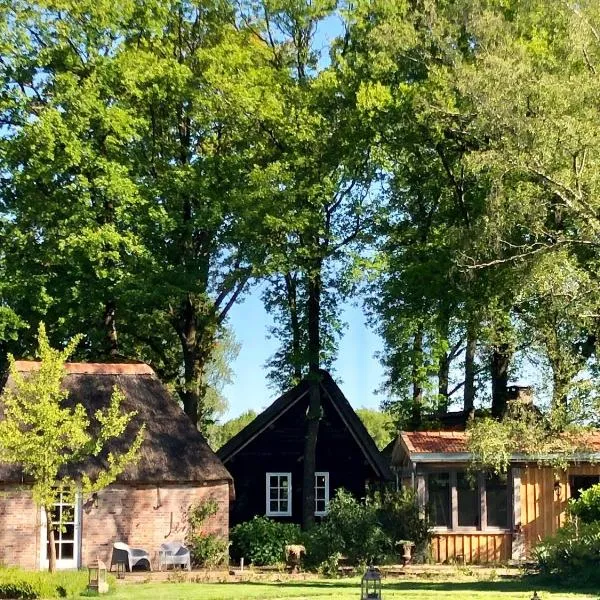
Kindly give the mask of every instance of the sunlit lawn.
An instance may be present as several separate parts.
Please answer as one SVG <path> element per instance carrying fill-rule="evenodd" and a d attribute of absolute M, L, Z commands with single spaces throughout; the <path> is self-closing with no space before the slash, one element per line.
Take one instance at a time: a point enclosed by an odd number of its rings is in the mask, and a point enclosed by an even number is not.
<path fill-rule="evenodd" d="M 120 584 L 110 600 L 160 600 L 164 599 L 177 600 L 205 599 L 210 600 L 265 599 L 319 599 L 334 598 L 338 600 L 360 600 L 360 581 L 356 578 L 342 580 L 320 580 L 276 582 L 214 583 L 168 583 Z M 590 591 L 572 591 L 572 589 L 559 589 L 541 585 L 530 580 L 470 581 L 439 581 L 386 579 L 383 583 L 383 600 L 494 600 L 498 598 L 505 600 L 529 600 L 535 588 L 542 600 L 557 600 L 562 599 L 579 600 L 600 598 L 600 592 Z"/>

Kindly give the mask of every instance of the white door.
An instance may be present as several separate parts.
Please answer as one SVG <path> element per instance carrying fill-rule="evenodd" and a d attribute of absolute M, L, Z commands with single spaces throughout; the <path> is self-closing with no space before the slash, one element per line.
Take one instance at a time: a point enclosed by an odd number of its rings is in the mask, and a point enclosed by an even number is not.
<path fill-rule="evenodd" d="M 73 504 L 59 491 L 52 512 L 53 523 L 57 526 L 55 532 L 56 563 L 57 569 L 75 569 L 80 567 L 81 529 L 81 494 L 77 493 Z M 47 570 L 49 559 L 49 546 L 47 539 L 45 511 L 42 509 L 41 519 L 40 544 L 41 551 L 40 562 L 42 568 Z"/>

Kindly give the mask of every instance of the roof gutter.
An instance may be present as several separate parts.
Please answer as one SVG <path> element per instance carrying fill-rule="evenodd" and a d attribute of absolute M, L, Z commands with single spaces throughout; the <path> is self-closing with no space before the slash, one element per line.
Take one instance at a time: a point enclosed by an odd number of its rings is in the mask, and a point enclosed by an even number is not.
<path fill-rule="evenodd" d="M 462 452 L 460 453 L 410 453 L 410 459 L 416 463 L 445 463 L 468 462 L 473 460 L 473 454 L 469 452 Z M 542 454 L 530 455 L 519 453 L 510 457 L 510 462 L 540 462 L 553 460 L 561 457 L 561 455 L 555 454 Z M 570 462 L 593 462 L 600 461 L 600 452 L 589 453 L 581 452 L 564 457 Z"/>

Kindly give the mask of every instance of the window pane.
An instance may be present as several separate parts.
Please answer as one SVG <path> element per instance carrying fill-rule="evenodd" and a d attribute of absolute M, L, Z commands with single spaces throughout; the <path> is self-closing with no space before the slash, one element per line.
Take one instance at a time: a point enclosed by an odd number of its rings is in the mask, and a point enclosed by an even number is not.
<path fill-rule="evenodd" d="M 506 478 L 501 478 L 495 475 L 488 475 L 486 478 L 486 500 L 487 526 L 494 527 L 508 528 L 508 488 Z"/>
<path fill-rule="evenodd" d="M 432 522 L 437 526 L 451 527 L 450 510 L 450 496 L 449 473 L 440 473 L 438 474 L 430 474 L 428 477 L 428 483 L 429 505 Z"/>
<path fill-rule="evenodd" d="M 479 490 L 476 481 L 470 480 L 465 472 L 457 472 L 457 490 L 458 512 L 458 526 L 463 527 L 477 527 L 479 523 L 479 515 L 480 501 Z"/>
<path fill-rule="evenodd" d="M 280 506 L 280 511 L 283 512 L 287 512 L 288 510 L 288 502 L 287 500 L 283 500 L 279 502 Z"/>
<path fill-rule="evenodd" d="M 61 546 L 61 559 L 72 559 L 74 556 L 74 544 L 70 542 L 68 543 L 62 543 Z"/>
<path fill-rule="evenodd" d="M 586 490 L 595 485 L 599 483 L 600 478 L 597 476 L 575 475 L 577 476 L 570 476 L 571 498 L 577 499 L 581 496 L 581 492 Z"/>
<path fill-rule="evenodd" d="M 271 500 L 269 504 L 270 510 L 272 512 L 278 512 L 278 502 L 275 500 Z"/>
<path fill-rule="evenodd" d="M 315 482 L 316 487 L 324 487 L 325 485 L 325 478 L 323 475 L 319 475 L 317 476 L 316 477 L 316 484 Z"/>
<path fill-rule="evenodd" d="M 288 485 L 288 477 L 285 475 L 279 477 L 279 486 L 282 487 L 287 487 Z"/>
<path fill-rule="evenodd" d="M 278 487 L 278 476 L 270 476 L 269 479 L 269 485 L 271 488 L 275 488 Z"/>
<path fill-rule="evenodd" d="M 280 496 L 279 494 L 280 499 L 287 499 L 288 495 L 288 489 L 286 488 L 282 488 L 280 491 Z"/>

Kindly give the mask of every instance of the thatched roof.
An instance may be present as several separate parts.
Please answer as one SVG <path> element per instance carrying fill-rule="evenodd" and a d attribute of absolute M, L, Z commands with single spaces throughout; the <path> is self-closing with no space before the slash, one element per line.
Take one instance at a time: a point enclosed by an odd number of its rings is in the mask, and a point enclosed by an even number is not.
<path fill-rule="evenodd" d="M 121 406 L 123 411 L 136 413 L 122 438 L 111 443 L 108 449 L 113 452 L 125 451 L 142 424 L 146 425 L 145 437 L 137 464 L 128 468 L 118 479 L 123 482 L 156 483 L 180 483 L 189 482 L 232 481 L 230 474 L 209 447 L 205 440 L 179 406 L 172 398 L 149 366 L 141 363 L 106 364 L 100 363 L 66 363 L 67 375 L 63 383 L 69 392 L 68 404 L 82 404 L 86 409 L 94 427 L 93 413 L 97 410 L 108 406 L 112 391 L 117 385 L 126 396 Z M 0 481 L 22 481 L 22 474 L 20 468 L 0 463 Z M 91 474 L 104 465 L 105 456 L 101 455 L 79 466 L 78 473 L 82 470 Z M 30 372 L 39 369 L 39 363 L 32 361 L 17 361 L 17 368 L 22 372 Z M 11 377 L 5 379 L 5 385 L 11 386 Z M 0 419 L 4 415 L 0 404 Z"/>
<path fill-rule="evenodd" d="M 392 480 L 393 476 L 384 458 L 362 422 L 336 383 L 327 371 L 321 370 L 320 390 L 322 395 L 326 395 L 330 400 L 371 466 L 380 478 L 387 480 Z M 281 415 L 307 395 L 310 384 L 309 379 L 304 380 L 275 400 L 272 404 L 222 447 L 218 450 L 217 454 L 225 464 L 254 439 L 269 427 L 276 422 Z M 298 426 L 305 426 L 302 422 Z"/>

